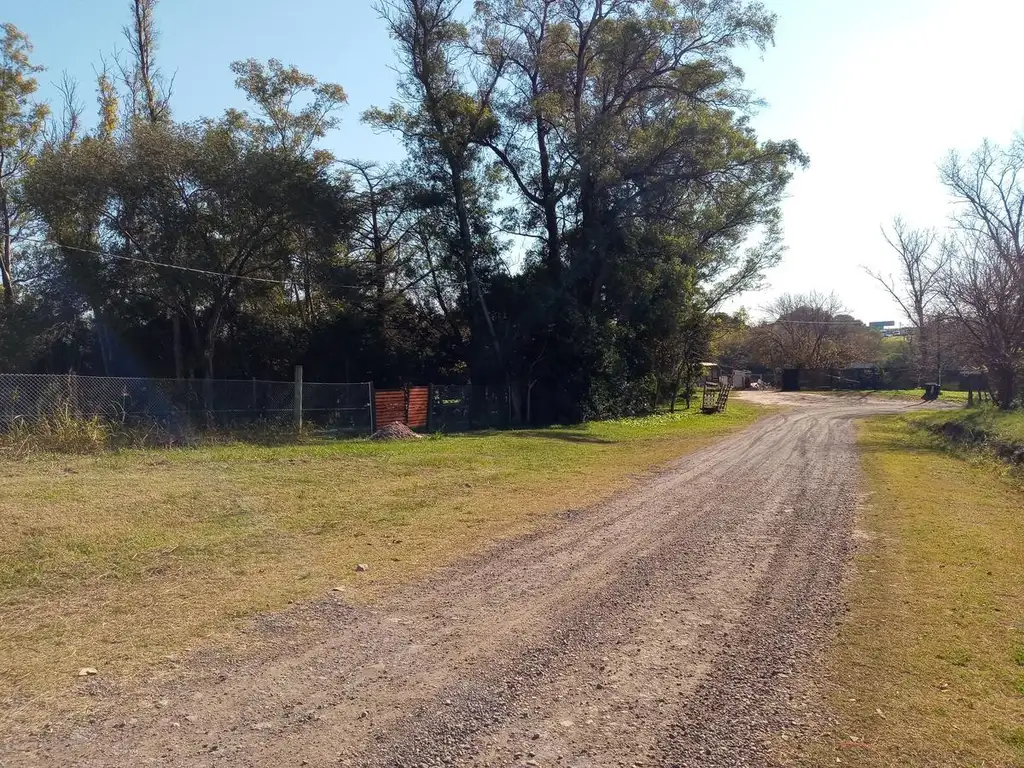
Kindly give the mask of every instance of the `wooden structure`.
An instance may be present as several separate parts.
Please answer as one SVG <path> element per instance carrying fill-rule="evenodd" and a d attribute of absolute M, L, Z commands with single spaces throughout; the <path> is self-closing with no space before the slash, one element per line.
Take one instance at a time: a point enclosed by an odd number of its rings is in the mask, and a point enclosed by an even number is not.
<path fill-rule="evenodd" d="M 702 402 L 702 412 L 708 414 L 724 412 L 726 409 L 728 399 L 732 388 L 731 382 L 727 378 L 725 383 L 717 383 L 709 381 L 705 383 L 704 388 Z"/>
<path fill-rule="evenodd" d="M 423 386 L 388 390 L 375 390 L 374 395 L 374 429 L 396 422 L 404 423 L 413 429 L 427 428 L 428 424 L 430 393 L 429 387 Z"/>

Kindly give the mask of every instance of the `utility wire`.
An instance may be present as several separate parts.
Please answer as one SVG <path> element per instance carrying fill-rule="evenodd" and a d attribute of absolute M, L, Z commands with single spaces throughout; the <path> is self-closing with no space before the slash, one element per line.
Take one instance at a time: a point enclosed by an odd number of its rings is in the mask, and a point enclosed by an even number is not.
<path fill-rule="evenodd" d="M 859 321 L 825 320 L 820 321 L 806 320 L 792 320 L 782 318 L 773 320 L 764 320 L 759 324 L 766 324 L 770 325 L 781 324 L 820 325 L 845 325 L 860 326 L 870 328 L 868 324 Z M 758 327 L 755 325 L 752 327 Z"/>
<path fill-rule="evenodd" d="M 17 235 L 13 235 L 12 240 L 52 246 L 71 251 L 92 255 L 100 256 L 167 269 L 171 269 L 204 275 L 279 285 L 288 287 L 291 281 L 221 272 L 160 262 L 103 251 L 71 246 L 48 239 Z M 362 285 L 327 283 L 320 283 L 323 287 L 358 289 L 364 289 L 370 286 Z M 429 276 L 430 271 L 400 289 L 399 293 L 409 289 Z"/>
<path fill-rule="evenodd" d="M 238 275 L 160 262 L 134 257 L 117 254 L 106 251 L 93 250 L 59 243 L 51 240 L 24 236 L 15 236 L 11 239 L 43 245 L 48 245 L 81 253 L 106 257 L 136 263 L 146 264 L 152 266 L 206 275 L 282 285 L 288 285 L 287 281 L 243 275 Z"/>

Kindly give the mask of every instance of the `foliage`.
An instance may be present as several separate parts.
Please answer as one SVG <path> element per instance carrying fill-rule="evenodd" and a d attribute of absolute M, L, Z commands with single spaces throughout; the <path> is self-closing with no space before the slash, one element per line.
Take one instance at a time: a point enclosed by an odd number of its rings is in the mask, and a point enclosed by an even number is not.
<path fill-rule="evenodd" d="M 25 297 L 43 331 L 22 318 L 5 326 L 38 341 L 32 353 L 3 361 L 20 369 L 186 376 L 287 376 L 296 362 L 319 380 L 371 379 L 382 385 L 429 379 L 508 386 L 517 416 L 531 424 L 650 412 L 658 401 L 689 391 L 712 342 L 722 302 L 755 286 L 781 255 L 780 202 L 793 171 L 807 162 L 796 143 L 759 141 L 749 122 L 757 103 L 731 58 L 739 48 L 768 46 L 776 19 L 759 4 L 742 0 L 587 0 L 487 0 L 469 8 L 456 0 L 383 0 L 377 8 L 395 43 L 399 86 L 394 100 L 362 115 L 372 127 L 401 136 L 409 157 L 399 166 L 381 166 L 370 159 L 336 160 L 318 145 L 338 123 L 345 90 L 273 59 L 235 62 L 231 67 L 252 108 L 184 124 L 172 118 L 170 85 L 157 63 L 156 0 L 133 0 L 128 61 L 117 61 L 118 79 L 102 68 L 98 77 L 99 125 L 90 133 L 67 129 L 38 149 L 24 186 L 41 236 L 18 246 L 35 271 Z M 515 269 L 509 262 L 529 242 Z"/>
<path fill-rule="evenodd" d="M 840 369 L 858 361 L 873 361 L 879 358 L 881 335 L 849 315 L 835 295 L 824 295 L 813 292 L 806 295 L 782 295 L 767 308 L 772 317 L 751 330 L 751 345 L 760 359 L 775 368 Z"/>
<path fill-rule="evenodd" d="M 48 106 L 30 100 L 38 87 L 36 76 L 44 67 L 32 64 L 29 57 L 33 49 L 27 36 L 10 23 L 4 23 L 0 28 L 3 33 L 0 43 L 0 289 L 2 293 L 3 312 L 9 313 L 15 302 L 18 278 L 14 238 L 31 232 L 33 222 L 22 198 L 22 183 L 40 147 L 49 111 Z"/>

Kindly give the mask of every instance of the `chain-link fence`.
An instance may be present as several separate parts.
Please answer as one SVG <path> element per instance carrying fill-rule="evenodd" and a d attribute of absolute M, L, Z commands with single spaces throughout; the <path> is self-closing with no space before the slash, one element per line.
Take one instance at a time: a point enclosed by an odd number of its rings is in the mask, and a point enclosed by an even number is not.
<path fill-rule="evenodd" d="M 301 386 L 301 413 L 303 422 L 320 429 L 355 434 L 369 433 L 372 423 L 372 386 L 367 383 L 297 383 L 289 381 L 192 379 L 169 379 L 64 375 L 0 374 L 0 426 L 58 416 L 101 419 L 128 424 L 154 423 L 175 430 L 242 427 L 259 425 L 282 426 L 297 422 L 296 395 Z"/>
<path fill-rule="evenodd" d="M 507 388 L 464 385 L 432 385 L 430 393 L 428 429 L 432 431 L 455 432 L 485 429 L 507 428 L 513 425 Z"/>

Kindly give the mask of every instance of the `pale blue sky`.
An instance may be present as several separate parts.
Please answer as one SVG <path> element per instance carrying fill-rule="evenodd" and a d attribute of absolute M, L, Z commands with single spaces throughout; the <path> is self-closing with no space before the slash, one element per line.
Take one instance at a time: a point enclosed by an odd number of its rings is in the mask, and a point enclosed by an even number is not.
<path fill-rule="evenodd" d="M 811 168 L 796 177 L 785 205 L 786 259 L 769 277 L 770 288 L 737 302 L 755 310 L 780 291 L 833 290 L 864 320 L 899 319 L 894 305 L 861 271 L 860 264 L 886 270 L 891 262 L 877 227 L 898 212 L 917 225 L 943 225 L 950 208 L 937 180 L 936 165 L 950 148 L 970 149 L 986 137 L 1002 142 L 1024 127 L 1024 94 L 1021 89 L 1020 32 L 1024 27 L 1024 1 L 1005 0 L 763 0 L 780 17 L 774 49 L 741 57 L 749 85 L 769 103 L 755 121 L 764 138 L 797 138 L 811 157 Z M 163 0 L 158 9 L 162 36 L 160 62 L 167 73 L 177 71 L 172 108 L 180 119 L 216 114 L 229 105 L 242 106 L 227 65 L 235 59 L 276 57 L 326 80 L 342 83 L 349 96 L 342 127 L 326 145 L 339 156 L 399 160 L 402 150 L 390 136 L 377 136 L 358 121 L 365 107 L 387 104 L 394 90 L 392 44 L 367 0 Z M 7 7 L 1 20 L 14 22 L 34 40 L 36 61 L 50 67 L 44 78 L 55 81 L 65 69 L 82 81 L 83 96 L 92 96 L 92 66 L 124 40 L 119 33 L 128 16 L 128 0 L 30 0 Z"/>

